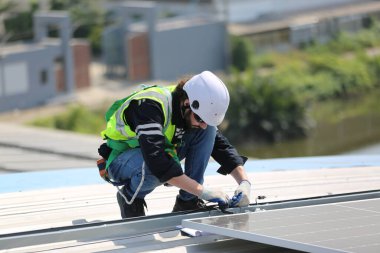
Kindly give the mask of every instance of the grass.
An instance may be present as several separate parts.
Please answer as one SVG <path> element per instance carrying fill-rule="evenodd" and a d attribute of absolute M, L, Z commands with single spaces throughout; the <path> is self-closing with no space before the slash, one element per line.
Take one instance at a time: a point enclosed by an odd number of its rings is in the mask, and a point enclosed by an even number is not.
<path fill-rule="evenodd" d="M 28 124 L 41 127 L 46 127 L 77 132 L 79 133 L 92 134 L 99 134 L 105 127 L 105 122 L 104 118 L 105 110 L 104 108 L 91 109 L 85 106 L 77 104 L 73 104 L 68 106 L 67 110 L 63 113 L 54 116 L 48 117 L 38 118 L 28 123 Z"/>

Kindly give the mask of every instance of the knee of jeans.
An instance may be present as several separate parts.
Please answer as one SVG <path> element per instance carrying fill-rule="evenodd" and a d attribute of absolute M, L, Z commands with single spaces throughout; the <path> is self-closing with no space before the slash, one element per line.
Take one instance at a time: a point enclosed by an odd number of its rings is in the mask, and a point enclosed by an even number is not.
<path fill-rule="evenodd" d="M 161 183 L 158 178 L 153 175 L 149 173 L 145 173 L 144 178 L 142 182 L 142 172 L 138 173 L 134 176 L 133 177 L 130 183 L 130 188 L 134 193 L 138 189 L 140 184 L 142 184 L 138 194 L 138 195 L 141 199 L 151 192 L 157 187 L 162 184 Z"/>
<path fill-rule="evenodd" d="M 114 161 L 109 165 L 108 170 L 108 174 L 111 179 L 115 181 L 119 181 L 120 177 L 121 179 L 120 170 L 120 165 L 119 167 L 117 163 L 113 163 L 116 161 Z"/>

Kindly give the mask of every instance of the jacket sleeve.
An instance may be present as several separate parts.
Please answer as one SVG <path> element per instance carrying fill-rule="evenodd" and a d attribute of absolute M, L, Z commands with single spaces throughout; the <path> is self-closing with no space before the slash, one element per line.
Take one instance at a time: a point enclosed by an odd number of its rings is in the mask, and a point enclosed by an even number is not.
<path fill-rule="evenodd" d="M 218 130 L 215 138 L 215 142 L 211 156 L 221 165 L 217 172 L 224 175 L 230 174 L 236 167 L 240 165 L 244 165 L 248 158 L 244 156 L 240 156 L 237 151 L 236 148 L 231 145 L 226 137 L 222 135 L 222 133 Z"/>
<path fill-rule="evenodd" d="M 165 152 L 165 137 L 163 132 L 164 116 L 161 106 L 155 101 L 146 99 L 142 101 L 132 101 L 125 113 L 124 120 L 137 135 L 144 160 L 146 164 L 151 171 L 161 182 L 165 182 L 174 177 L 182 175 L 183 173 L 181 165 L 174 160 L 170 155 Z"/>

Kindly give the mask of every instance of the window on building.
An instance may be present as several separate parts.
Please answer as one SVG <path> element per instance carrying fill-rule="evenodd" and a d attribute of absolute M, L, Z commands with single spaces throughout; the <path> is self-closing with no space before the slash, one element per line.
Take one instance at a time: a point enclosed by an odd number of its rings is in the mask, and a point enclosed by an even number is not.
<path fill-rule="evenodd" d="M 40 74 L 40 82 L 42 85 L 46 85 L 48 81 L 48 73 L 46 69 L 45 69 L 41 71 Z"/>
<path fill-rule="evenodd" d="M 3 78 L 3 83 L 4 93 L 6 96 L 10 96 L 15 95 L 24 94 L 28 92 L 30 86 L 28 80 L 29 80 L 28 73 L 28 66 L 27 62 L 12 62 L 4 65 L 3 74 L 2 72 Z"/>

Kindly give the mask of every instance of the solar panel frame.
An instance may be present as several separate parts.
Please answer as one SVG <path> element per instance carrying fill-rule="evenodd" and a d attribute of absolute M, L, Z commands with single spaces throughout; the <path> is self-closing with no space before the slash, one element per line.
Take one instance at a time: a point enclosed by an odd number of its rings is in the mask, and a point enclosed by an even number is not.
<path fill-rule="evenodd" d="M 258 211 L 249 213 L 226 215 L 215 217 L 185 220 L 182 223 L 183 227 L 201 230 L 205 232 L 218 234 L 235 238 L 253 241 L 291 249 L 309 252 L 323 253 L 348 252 L 380 252 L 380 198 L 375 199 L 361 200 L 302 207 L 290 208 L 266 211 Z"/>

